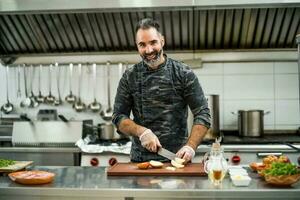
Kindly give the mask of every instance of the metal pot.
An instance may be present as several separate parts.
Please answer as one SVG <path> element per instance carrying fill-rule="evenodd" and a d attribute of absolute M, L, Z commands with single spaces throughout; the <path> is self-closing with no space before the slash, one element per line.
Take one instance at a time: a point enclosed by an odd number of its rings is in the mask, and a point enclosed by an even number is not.
<path fill-rule="evenodd" d="M 208 103 L 208 107 L 210 111 L 211 119 L 211 126 L 206 135 L 205 134 L 205 138 L 211 139 L 215 139 L 216 137 L 220 136 L 220 131 L 219 108 L 219 95 L 206 95 L 207 103 Z"/>
<path fill-rule="evenodd" d="M 264 111 L 262 110 L 250 110 L 246 111 L 244 110 L 239 110 L 238 113 L 238 124 L 239 136 L 250 137 L 262 137 L 264 134 L 264 115 L 270 113 L 268 112 L 264 113 Z"/>
<path fill-rule="evenodd" d="M 127 136 L 118 133 L 117 130 L 113 124 L 109 122 L 104 123 L 98 124 L 98 130 L 99 138 L 103 140 L 117 140 L 125 138 Z"/>
<path fill-rule="evenodd" d="M 210 94 L 212 95 L 207 95 L 205 96 L 207 101 L 209 110 L 210 110 L 211 120 L 211 128 L 208 130 L 206 136 L 205 134 L 205 139 L 214 139 L 220 135 L 220 118 L 219 114 L 220 110 L 219 103 L 219 95 L 218 95 Z M 191 133 L 191 129 L 193 125 L 193 115 L 189 108 L 188 119 L 188 129 L 189 133 Z"/>

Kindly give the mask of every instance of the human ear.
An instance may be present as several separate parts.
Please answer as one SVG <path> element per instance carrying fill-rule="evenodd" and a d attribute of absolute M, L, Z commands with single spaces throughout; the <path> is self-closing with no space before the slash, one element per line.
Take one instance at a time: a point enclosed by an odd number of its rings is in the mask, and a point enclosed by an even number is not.
<path fill-rule="evenodd" d="M 162 48 L 164 46 L 165 42 L 164 36 L 161 36 L 161 38 Z"/>

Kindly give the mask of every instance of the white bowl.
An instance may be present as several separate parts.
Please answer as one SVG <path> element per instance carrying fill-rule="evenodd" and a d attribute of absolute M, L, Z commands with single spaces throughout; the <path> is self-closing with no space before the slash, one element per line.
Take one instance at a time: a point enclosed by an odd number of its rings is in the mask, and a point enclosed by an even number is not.
<path fill-rule="evenodd" d="M 230 176 L 232 181 L 235 186 L 248 186 L 250 184 L 251 180 L 252 179 L 248 176 L 246 175 L 232 175 L 234 176 Z"/>
<path fill-rule="evenodd" d="M 246 170 L 242 168 L 243 169 L 229 169 L 229 174 L 232 175 L 248 175 L 248 174 L 247 170 Z"/>
<path fill-rule="evenodd" d="M 248 173 L 245 171 L 229 171 L 229 175 L 232 176 L 237 175 L 244 176 L 248 176 Z"/>

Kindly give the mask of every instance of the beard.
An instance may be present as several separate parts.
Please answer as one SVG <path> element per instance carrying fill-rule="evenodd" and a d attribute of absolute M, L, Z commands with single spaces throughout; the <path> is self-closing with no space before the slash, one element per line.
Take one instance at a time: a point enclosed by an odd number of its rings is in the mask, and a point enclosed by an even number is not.
<path fill-rule="evenodd" d="M 156 67 L 160 64 L 161 60 L 162 52 L 164 50 L 160 49 L 159 51 L 155 50 L 153 52 L 149 53 L 145 53 L 141 55 L 142 58 L 145 63 L 151 67 L 155 68 Z M 152 58 L 149 58 L 150 57 Z"/>

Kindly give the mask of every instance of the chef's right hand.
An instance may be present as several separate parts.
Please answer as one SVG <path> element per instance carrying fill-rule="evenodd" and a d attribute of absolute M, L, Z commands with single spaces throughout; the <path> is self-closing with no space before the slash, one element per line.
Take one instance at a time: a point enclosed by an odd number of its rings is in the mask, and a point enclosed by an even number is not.
<path fill-rule="evenodd" d="M 157 137 L 150 129 L 146 129 L 139 137 L 142 146 L 151 152 L 157 152 L 158 148 L 162 146 L 161 145 L 158 138 Z"/>

